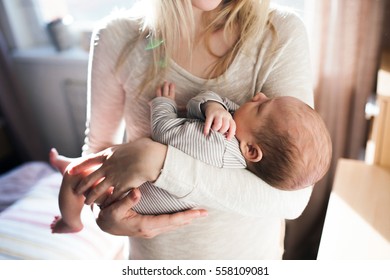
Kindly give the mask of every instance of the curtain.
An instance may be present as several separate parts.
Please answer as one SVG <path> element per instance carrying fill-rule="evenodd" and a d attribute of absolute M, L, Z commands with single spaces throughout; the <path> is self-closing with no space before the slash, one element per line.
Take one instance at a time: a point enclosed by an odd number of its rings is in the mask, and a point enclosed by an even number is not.
<path fill-rule="evenodd" d="M 36 131 L 38 126 L 34 124 L 31 118 L 27 117 L 28 105 L 25 101 L 20 99 L 19 90 L 16 73 L 13 72 L 12 61 L 9 52 L 8 46 L 3 35 L 2 29 L 0 32 L 0 109 L 6 122 L 7 127 L 11 133 L 12 143 L 19 157 L 22 161 L 37 160 L 48 160 L 41 157 L 49 152 L 44 152 L 42 142 L 38 137 Z"/>
<path fill-rule="evenodd" d="M 365 118 L 365 105 L 369 96 L 375 91 L 376 78 L 380 55 L 381 35 L 383 27 L 385 4 L 386 0 L 309 0 L 308 13 L 314 19 L 310 21 L 309 34 L 311 45 L 314 79 L 315 107 L 324 119 L 331 135 L 333 144 L 333 155 L 331 167 L 327 174 L 315 187 L 310 201 L 302 216 L 296 220 L 287 222 L 284 259 L 316 259 L 328 201 L 331 190 L 338 159 L 342 157 L 347 158 L 358 159 L 365 145 L 368 124 Z"/>

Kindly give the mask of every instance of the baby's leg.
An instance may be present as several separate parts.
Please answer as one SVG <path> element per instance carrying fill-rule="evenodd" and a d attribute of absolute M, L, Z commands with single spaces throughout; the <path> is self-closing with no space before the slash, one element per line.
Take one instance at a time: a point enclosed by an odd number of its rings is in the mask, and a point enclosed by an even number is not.
<path fill-rule="evenodd" d="M 84 195 L 77 195 L 72 188 L 79 179 L 79 177 L 75 176 L 70 176 L 65 173 L 63 180 L 60 190 L 59 197 L 59 205 L 62 217 L 55 217 L 55 218 L 51 225 L 52 233 L 72 233 L 77 232 L 82 230 L 83 226 L 80 215 L 83 207 L 85 198 Z"/>

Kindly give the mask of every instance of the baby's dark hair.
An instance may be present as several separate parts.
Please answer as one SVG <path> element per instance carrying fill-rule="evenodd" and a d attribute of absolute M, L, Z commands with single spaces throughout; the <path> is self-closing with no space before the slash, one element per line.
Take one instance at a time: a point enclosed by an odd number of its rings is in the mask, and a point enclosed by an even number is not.
<path fill-rule="evenodd" d="M 294 171 L 292 163 L 297 153 L 297 149 L 294 147 L 292 139 L 288 134 L 282 133 L 277 129 L 273 120 L 269 118 L 262 126 L 262 128 L 258 127 L 258 130 L 256 134 L 257 142 L 261 149 L 263 154 L 262 159 L 258 162 L 248 162 L 248 168 L 259 177 L 261 178 L 270 185 L 277 188 L 283 189 L 288 188 L 284 184 Z"/>
<path fill-rule="evenodd" d="M 331 140 L 325 124 L 319 114 L 309 106 L 302 102 L 297 109 L 295 104 L 287 104 L 282 107 L 279 107 L 280 113 L 277 118 L 266 116 L 259 127 L 253 128 L 253 133 L 257 143 L 262 151 L 262 159 L 258 162 L 248 162 L 248 169 L 261 178 L 270 185 L 277 188 L 285 190 L 294 190 L 303 188 L 312 185 L 321 179 L 329 169 L 332 150 Z M 287 124 L 294 123 L 294 127 Z M 280 124 L 285 124 L 284 127 Z"/>

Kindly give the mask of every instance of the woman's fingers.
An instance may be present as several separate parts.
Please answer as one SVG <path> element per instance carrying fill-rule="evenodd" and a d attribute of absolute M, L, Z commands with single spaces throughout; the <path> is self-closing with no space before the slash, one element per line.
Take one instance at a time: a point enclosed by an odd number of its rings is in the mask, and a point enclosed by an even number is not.
<path fill-rule="evenodd" d="M 96 201 L 99 197 L 106 194 L 108 189 L 113 187 L 108 180 L 102 179 L 97 183 L 98 184 L 88 189 L 87 193 L 85 197 L 85 204 L 90 205 Z"/>
<path fill-rule="evenodd" d="M 141 198 L 141 192 L 137 189 L 133 189 L 127 196 L 120 200 L 106 207 L 101 209 L 101 210 L 96 221 L 98 226 L 104 231 L 111 234 L 115 235 L 130 236 L 139 236 L 138 227 L 140 223 L 141 216 L 131 209 L 138 203 Z"/>
<path fill-rule="evenodd" d="M 173 214 L 170 214 L 154 216 L 148 215 L 142 216 L 141 229 L 140 227 L 139 231 L 144 238 L 152 238 L 158 235 L 168 232 L 172 231 L 186 225 L 190 224 L 194 219 L 207 216 L 207 211 L 203 209 L 198 209 L 196 210 L 189 210 Z"/>
<path fill-rule="evenodd" d="M 116 211 L 119 213 L 126 213 L 133 207 L 138 203 L 141 198 L 141 193 L 139 189 L 137 188 L 130 190 L 129 194 L 122 198 L 124 199 L 121 200 L 125 200 L 124 203 L 119 203 L 117 204 L 118 206 Z"/>
<path fill-rule="evenodd" d="M 195 219 L 207 216 L 207 211 L 203 209 L 189 210 L 173 214 L 160 215 L 156 216 L 152 215 L 141 215 L 132 210 L 132 207 L 138 203 L 141 198 L 141 194 L 139 189 L 132 189 L 129 194 L 122 199 L 104 208 L 100 211 L 97 223 L 102 230 L 111 234 L 147 238 L 152 238 L 160 234 L 172 231 L 190 223 Z"/>
<path fill-rule="evenodd" d="M 162 229 L 162 230 L 180 226 L 187 224 L 196 218 L 205 217 L 207 216 L 207 211 L 204 209 L 195 209 L 191 210 L 187 210 L 185 211 L 172 214 L 168 214 L 156 216 L 144 216 L 146 217 L 152 221 L 154 222 L 150 223 L 154 225 L 157 227 Z"/>
<path fill-rule="evenodd" d="M 107 157 L 106 155 L 91 155 L 90 157 L 86 158 L 82 158 L 83 160 L 79 162 L 72 164 L 73 166 L 68 171 L 70 175 L 74 175 L 82 173 L 92 168 L 96 168 L 100 165 L 103 164 Z"/>
<path fill-rule="evenodd" d="M 127 190 L 128 189 L 124 188 L 125 191 L 123 191 L 121 187 L 118 185 L 114 187 L 113 186 L 113 191 L 110 196 L 106 199 L 103 205 L 103 207 L 107 206 L 111 204 L 116 201 L 120 200 L 121 199 L 126 195 Z"/>
<path fill-rule="evenodd" d="M 97 170 L 93 172 L 87 176 L 83 178 L 75 188 L 74 191 L 79 195 L 83 194 L 88 190 L 90 191 L 88 192 L 96 191 L 91 189 L 92 187 L 96 186 L 103 181 L 109 182 L 108 181 L 103 179 L 105 179 L 105 174 L 103 170 L 101 169 L 97 169 Z M 101 185 L 100 188 L 101 188 L 106 185 Z M 98 190 L 97 190 L 98 193 L 100 191 Z"/>

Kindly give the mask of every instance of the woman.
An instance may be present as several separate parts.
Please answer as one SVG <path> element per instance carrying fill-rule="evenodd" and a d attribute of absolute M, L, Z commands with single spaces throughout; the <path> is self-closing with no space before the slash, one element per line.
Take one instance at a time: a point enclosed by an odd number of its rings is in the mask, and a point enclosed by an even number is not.
<path fill-rule="evenodd" d="M 266 184 L 246 170 L 226 170 L 214 168 L 195 160 L 175 149 L 144 139 L 136 140 L 150 135 L 149 112 L 148 102 L 154 97 L 155 90 L 165 79 L 175 82 L 177 103 L 184 108 L 187 101 L 202 89 L 210 89 L 240 104 L 252 98 L 255 93 L 260 91 L 271 97 L 283 94 L 297 97 L 312 106 L 313 102 L 308 46 L 304 26 L 296 16 L 286 11 L 270 10 L 269 1 L 255 0 L 174 0 L 170 1 L 154 0 L 150 4 L 141 18 L 130 18 L 126 15 L 111 18 L 96 34 L 91 56 L 90 73 L 89 123 L 85 153 L 96 153 L 70 171 L 74 175 L 90 165 L 103 164 L 95 172 L 81 180 L 75 187 L 79 193 L 86 191 L 89 186 L 97 182 L 97 186 L 87 195 L 86 202 L 91 203 L 110 187 L 114 185 L 113 199 L 121 197 L 132 187 L 136 187 L 146 181 L 154 181 L 156 185 L 177 197 L 197 203 L 206 210 L 192 210 L 171 215 L 155 216 L 141 216 L 130 209 L 141 197 L 138 188 L 124 198 L 101 210 L 98 223 L 103 230 L 113 234 L 131 236 L 130 258 L 137 259 L 281 259 L 283 251 L 284 220 L 297 218 L 306 206 L 311 193 L 311 188 L 292 192 L 280 191 Z M 126 140 L 130 143 L 115 146 L 102 152 L 97 152 L 123 141 L 123 123 L 126 129 Z M 77 183 L 80 176 L 65 174 L 74 177 Z"/>

